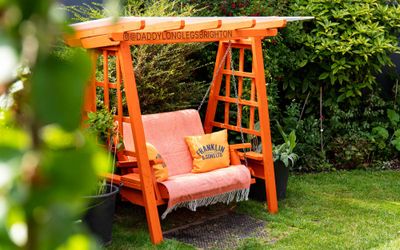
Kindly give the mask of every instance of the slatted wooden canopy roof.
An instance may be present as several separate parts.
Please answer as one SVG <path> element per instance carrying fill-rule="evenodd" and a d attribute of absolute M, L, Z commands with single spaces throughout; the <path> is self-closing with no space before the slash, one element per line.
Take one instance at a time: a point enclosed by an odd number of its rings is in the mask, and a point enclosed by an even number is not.
<path fill-rule="evenodd" d="M 87 48 L 97 48 L 117 45 L 122 41 L 129 41 L 130 44 L 156 44 L 171 43 L 194 42 L 208 42 L 235 39 L 242 39 L 250 37 L 263 37 L 276 35 L 278 29 L 286 26 L 287 22 L 294 21 L 311 19 L 314 17 L 287 17 L 271 16 L 269 17 L 120 17 L 117 22 L 111 18 L 107 18 L 73 24 L 70 26 L 75 30 L 74 34 L 67 37 L 67 43 L 71 46 L 77 46 Z"/>

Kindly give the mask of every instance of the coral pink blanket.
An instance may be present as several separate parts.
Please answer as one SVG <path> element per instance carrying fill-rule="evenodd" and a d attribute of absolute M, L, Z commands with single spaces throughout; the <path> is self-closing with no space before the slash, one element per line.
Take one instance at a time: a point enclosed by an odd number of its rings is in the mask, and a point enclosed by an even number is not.
<path fill-rule="evenodd" d="M 169 179 L 162 183 L 167 189 L 170 197 L 167 210 L 162 216 L 163 219 L 172 210 L 179 207 L 186 207 L 193 210 L 200 206 L 205 206 L 220 202 L 228 203 L 235 200 L 236 201 L 247 200 L 251 178 L 249 170 L 244 165 L 233 166 L 204 173 L 191 173 L 193 160 L 185 140 L 185 136 L 200 135 L 204 134 L 203 128 L 199 114 L 197 110 L 190 109 L 178 111 L 146 115 L 142 116 L 146 141 L 155 146 L 164 160 L 167 166 L 169 174 Z M 126 149 L 134 151 L 134 146 L 130 123 L 123 122 L 124 131 L 123 138 Z"/>
<path fill-rule="evenodd" d="M 234 201 L 238 201 L 247 200 L 250 184 L 251 176 L 249 171 L 244 165 L 236 165 L 204 173 L 190 173 L 172 176 L 167 181 L 161 182 L 168 189 L 169 195 L 169 200 L 167 209 L 162 216 L 163 220 L 169 212 L 179 207 L 186 207 L 194 211 L 200 206 L 205 206 L 221 202 L 228 203 Z"/>

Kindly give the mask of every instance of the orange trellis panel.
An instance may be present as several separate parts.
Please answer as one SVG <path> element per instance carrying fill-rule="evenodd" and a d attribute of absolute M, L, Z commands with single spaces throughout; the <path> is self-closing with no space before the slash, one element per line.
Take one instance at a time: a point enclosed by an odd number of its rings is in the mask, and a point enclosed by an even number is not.
<path fill-rule="evenodd" d="M 96 88 L 101 88 L 104 94 L 104 105 L 110 109 L 110 92 L 115 89 L 117 114 L 114 118 L 118 121 L 120 134 L 123 135 L 122 121 L 130 122 L 134 142 L 139 173 L 122 187 L 121 192 L 122 197 L 131 202 L 145 207 L 151 239 L 153 243 L 159 243 L 163 240 L 157 206 L 165 203 L 168 197 L 159 187 L 154 179 L 147 153 L 143 126 L 130 48 L 131 45 L 180 43 L 199 42 L 219 42 L 219 46 L 215 66 L 213 81 L 211 87 L 204 126 L 206 133 L 212 132 L 213 128 L 225 128 L 229 130 L 257 136 L 261 138 L 263 153 L 259 154 L 253 152 L 247 153 L 248 163 L 252 176 L 265 179 L 268 209 L 270 213 L 277 213 L 278 207 L 275 185 L 267 95 L 262 48 L 262 38 L 278 35 L 276 29 L 285 27 L 288 21 L 294 21 L 312 19 L 312 17 L 121 17 L 115 22 L 110 18 L 95 20 L 71 25 L 75 32 L 65 37 L 67 44 L 74 47 L 81 47 L 89 49 L 95 63 L 99 55 L 103 57 L 103 79 L 100 83 L 95 76 L 95 69 L 86 93 L 84 112 L 85 119 L 87 112 L 92 112 L 96 110 Z M 239 55 L 238 69 L 231 70 L 230 63 L 233 58 L 229 55 L 222 70 L 218 70 L 218 66 L 223 62 L 225 52 L 231 48 L 238 51 Z M 249 108 L 249 122 L 248 127 L 242 127 L 242 114 L 244 106 Z M 238 96 L 233 98 L 230 90 L 232 75 L 237 79 Z M 251 71 L 246 71 L 244 66 L 246 50 L 251 53 L 252 61 Z M 121 87 L 122 82 L 124 86 L 129 116 L 124 116 Z M 229 116 L 230 112 L 230 105 L 239 105 L 236 121 L 233 123 Z M 111 82 L 108 66 L 112 57 L 117 71 Z M 223 121 L 217 121 L 216 116 L 218 104 L 222 104 L 224 111 Z M 255 130 L 255 121 L 257 114 L 260 125 L 260 130 Z M 114 181 L 121 182 L 124 177 L 115 176 Z M 246 83 L 250 85 L 248 94 L 244 93 Z"/>

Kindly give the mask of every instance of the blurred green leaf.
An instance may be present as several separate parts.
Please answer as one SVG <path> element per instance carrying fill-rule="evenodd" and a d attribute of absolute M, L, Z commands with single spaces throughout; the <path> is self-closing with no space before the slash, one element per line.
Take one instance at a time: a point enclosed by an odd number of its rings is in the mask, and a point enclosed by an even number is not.
<path fill-rule="evenodd" d="M 78 49 L 74 49 L 69 55 L 69 59 L 62 59 L 54 55 L 50 55 L 44 59 L 39 61 L 33 74 L 32 79 L 32 96 L 31 103 L 34 110 L 40 120 L 45 124 L 58 123 L 64 129 L 70 131 L 78 128 L 81 118 L 81 107 L 83 103 L 84 88 L 90 74 L 90 61 L 86 53 L 82 50 Z"/>
<path fill-rule="evenodd" d="M 28 136 L 23 130 L 12 127 L 4 126 L 0 126 L 0 163 L 5 163 L 3 164 L 9 165 L 8 161 L 13 160 L 13 161 L 17 158 L 21 158 L 22 152 L 28 148 L 30 141 Z"/>
<path fill-rule="evenodd" d="M 94 245 L 94 243 L 89 240 L 89 239 L 86 235 L 80 234 L 74 234 L 76 235 L 72 235 L 65 244 L 57 249 L 58 250 L 84 250 L 93 249 Z"/>
<path fill-rule="evenodd" d="M 11 116 L 10 112 L 0 110 L 0 147 L 9 147 L 18 149 L 22 149 L 26 148 L 29 144 L 30 143 L 30 139 L 26 133 L 22 129 L 18 128 L 16 128 L 15 124 L 13 124 L 12 120 L 13 116 Z M 1 159 L 3 155 L 1 153 L 0 155 L 0 159 Z"/>
<path fill-rule="evenodd" d="M 41 165 L 43 184 L 38 186 L 37 199 L 43 204 L 47 204 L 56 201 L 65 203 L 66 206 L 75 205 L 74 203 L 79 202 L 79 198 L 85 195 L 90 195 L 96 186 L 97 178 L 94 165 L 98 156 L 98 148 L 93 142 L 87 142 L 81 147 L 71 148 L 59 150 L 46 149 L 43 153 Z M 84 180 L 81 179 L 83 176 Z"/>
<path fill-rule="evenodd" d="M 80 134 L 81 133 L 73 132 L 67 132 L 55 125 L 48 125 L 43 128 L 41 132 L 42 137 L 41 135 L 43 141 L 45 142 L 47 146 L 53 149 L 59 149 L 75 147 L 76 146 L 80 144 L 78 143 L 83 143 L 84 138 L 79 138 L 84 136 L 83 135 L 79 136 Z"/>

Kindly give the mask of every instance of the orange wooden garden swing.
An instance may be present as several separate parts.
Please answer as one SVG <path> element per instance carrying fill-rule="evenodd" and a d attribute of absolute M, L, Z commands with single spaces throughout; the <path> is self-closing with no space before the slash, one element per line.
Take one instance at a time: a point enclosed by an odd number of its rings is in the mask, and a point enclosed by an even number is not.
<path fill-rule="evenodd" d="M 130 164 L 134 158 L 139 171 L 121 176 L 117 175 L 113 176 L 113 181 L 124 184 L 121 190 L 121 197 L 131 202 L 145 207 L 151 239 L 153 243 L 159 243 L 163 239 L 157 206 L 165 203 L 169 195 L 156 183 L 151 166 L 155 161 L 149 161 L 146 149 L 146 140 L 136 85 L 130 48 L 131 45 L 180 43 L 201 42 L 219 42 L 213 78 L 210 91 L 204 126 L 205 133 L 211 133 L 214 128 L 222 128 L 255 136 L 261 138 L 262 153 L 249 152 L 245 154 L 236 150 L 250 146 L 248 144 L 233 146 L 231 152 L 233 161 L 239 164 L 245 160 L 252 176 L 265 179 L 268 209 L 270 213 L 278 213 L 278 205 L 276 196 L 267 95 L 262 47 L 262 39 L 277 35 L 277 29 L 284 27 L 288 21 L 310 19 L 307 17 L 122 17 L 116 23 L 109 19 L 103 19 L 71 25 L 76 32 L 65 39 L 70 46 L 88 48 L 96 62 L 99 55 L 103 55 L 103 82 L 97 81 L 94 72 L 86 93 L 84 109 L 84 118 L 86 113 L 96 111 L 96 88 L 101 88 L 104 92 L 104 103 L 106 107 L 110 107 L 110 92 L 112 88 L 116 93 L 117 113 L 115 118 L 118 123 L 119 134 L 124 136 L 124 124 L 129 123 L 129 133 L 133 138 L 136 153 L 124 152 L 131 157 Z M 238 69 L 233 70 L 229 65 L 233 59 L 231 53 L 226 52 L 231 49 L 237 49 L 239 53 Z M 115 82 L 110 81 L 108 68 L 110 57 L 115 58 L 116 78 Z M 252 52 L 252 71 L 245 71 L 245 50 Z M 248 107 L 249 113 L 249 127 L 242 127 L 242 111 L 244 107 Z M 123 114 L 121 84 L 124 86 L 129 116 Z M 237 77 L 237 97 L 231 97 L 231 77 Z M 233 125 L 230 116 L 230 104 L 239 106 L 236 113 L 237 121 Z M 217 107 L 220 103 L 224 109 L 224 116 L 223 121 L 216 119 Z M 245 99 L 243 93 L 244 83 L 249 83 L 250 91 L 249 98 Z M 255 129 L 255 122 L 258 112 L 259 130 Z M 218 69 L 218 65 L 223 65 L 222 70 Z M 120 161 L 120 166 L 125 165 Z"/>

